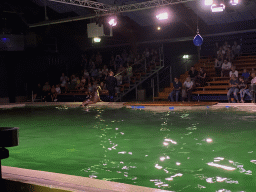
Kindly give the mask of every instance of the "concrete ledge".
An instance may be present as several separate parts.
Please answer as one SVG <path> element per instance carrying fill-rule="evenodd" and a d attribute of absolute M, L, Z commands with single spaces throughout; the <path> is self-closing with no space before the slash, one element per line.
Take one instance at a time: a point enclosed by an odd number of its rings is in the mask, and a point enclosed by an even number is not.
<path fill-rule="evenodd" d="M 3 179 L 7 180 L 12 181 L 20 182 L 24 184 L 30 184 L 26 187 L 48 189 L 42 191 L 49 191 L 49 189 L 56 189 L 68 191 L 74 191 L 81 192 L 79 191 L 88 192 L 125 192 L 129 191 L 134 192 L 160 192 L 165 190 L 144 187 L 114 182 L 84 177 L 70 175 L 41 171 L 19 168 L 12 167 L 6 166 L 2 166 L 2 171 Z"/>
<path fill-rule="evenodd" d="M 146 110 L 156 112 L 180 111 L 184 111 L 205 110 L 212 110 L 230 108 L 240 110 L 238 111 L 256 112 L 256 107 L 255 103 L 219 103 L 215 105 L 203 106 L 173 106 L 171 102 L 169 105 L 161 106 L 157 106 L 143 105 L 139 106 L 127 105 L 123 105 L 126 103 L 122 102 L 97 102 L 99 103 L 87 105 L 89 106 L 86 107 L 93 108 L 99 108 L 103 107 L 116 108 L 121 108 L 125 107 L 131 109 L 135 109 Z M 8 104 L 0 105 L 0 109 L 6 109 L 16 107 L 35 106 L 66 106 L 72 108 L 81 107 L 79 106 L 83 103 L 81 102 L 30 102 L 25 102 L 27 103 Z"/>

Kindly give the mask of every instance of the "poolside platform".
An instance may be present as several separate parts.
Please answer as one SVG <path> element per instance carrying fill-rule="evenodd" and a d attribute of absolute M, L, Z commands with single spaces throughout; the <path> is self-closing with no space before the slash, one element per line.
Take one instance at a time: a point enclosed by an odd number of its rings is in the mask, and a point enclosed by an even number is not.
<path fill-rule="evenodd" d="M 128 102 L 124 103 L 124 106 L 209 106 L 218 104 L 218 102 L 177 102 L 161 101 L 156 101 L 154 102 Z"/>
<path fill-rule="evenodd" d="M 69 175 L 57 173 L 27 169 L 6 166 L 2 166 L 2 174 L 6 190 L 4 191 L 0 187 L 1 192 L 12 192 L 16 191 L 31 192 L 47 192 L 94 192 L 137 192 L 164 192 L 165 190 L 151 188 L 133 185 L 126 184 L 115 182 L 85 177 Z"/>
<path fill-rule="evenodd" d="M 229 103 L 207 102 L 179 102 L 159 101 L 154 102 L 100 102 L 86 106 L 86 108 L 112 108 L 116 109 L 123 108 L 145 110 L 156 112 L 178 111 L 182 111 L 186 110 L 187 111 L 192 110 L 190 111 L 199 110 L 205 110 L 228 109 L 232 109 L 236 110 L 256 113 L 256 107 L 255 103 Z M 28 102 L 24 103 L 14 103 L 0 104 L 0 109 L 7 109 L 21 107 L 29 106 L 33 107 L 48 106 L 64 106 L 68 107 L 73 108 L 81 107 L 82 102 Z"/>

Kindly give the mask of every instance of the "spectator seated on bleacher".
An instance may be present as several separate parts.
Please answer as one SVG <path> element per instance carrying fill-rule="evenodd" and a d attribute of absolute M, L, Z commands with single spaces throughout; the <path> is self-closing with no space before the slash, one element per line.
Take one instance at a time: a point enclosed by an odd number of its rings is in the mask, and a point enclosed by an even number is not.
<path fill-rule="evenodd" d="M 238 86 L 240 94 L 241 101 L 242 103 L 246 102 L 244 100 L 245 95 L 247 94 L 250 98 L 251 101 L 253 98 L 249 89 L 248 88 L 247 82 L 244 80 L 243 76 L 240 76 L 239 79 Z"/>
<path fill-rule="evenodd" d="M 100 88 L 100 94 L 107 94 L 108 92 L 107 87 L 106 89 L 106 84 L 104 82 L 100 82 L 100 86 L 101 90 Z"/>
<path fill-rule="evenodd" d="M 219 47 L 219 50 L 217 52 L 217 59 L 223 61 L 224 56 L 225 54 L 225 50 L 221 47 Z"/>
<path fill-rule="evenodd" d="M 232 65 L 231 70 L 229 73 L 229 77 L 233 76 L 231 75 L 234 74 L 237 79 L 238 77 L 238 71 L 234 69 L 237 69 L 235 68 L 237 67 L 233 66 Z"/>
<path fill-rule="evenodd" d="M 172 102 L 174 102 L 174 97 L 173 99 L 174 95 L 176 96 L 176 100 L 175 101 L 178 102 L 180 93 L 182 88 L 182 84 L 179 80 L 178 82 L 178 78 L 176 77 L 174 78 L 173 87 L 173 91 L 169 94 L 168 99 Z"/>
<path fill-rule="evenodd" d="M 229 50 L 227 49 L 232 47 L 227 43 L 229 42 L 225 41 L 223 47 L 223 49 L 225 52 L 226 55 L 226 51 Z"/>
<path fill-rule="evenodd" d="M 65 75 L 63 72 L 60 78 L 61 90 L 64 94 L 67 85 L 68 77 L 66 76 Z"/>
<path fill-rule="evenodd" d="M 90 76 L 96 80 L 98 77 L 98 71 L 95 65 L 94 65 L 91 70 L 90 72 Z"/>
<path fill-rule="evenodd" d="M 88 83 L 88 88 L 87 89 L 90 94 L 93 90 L 92 84 L 90 83 Z"/>
<path fill-rule="evenodd" d="M 56 89 L 54 85 L 52 85 L 51 90 L 51 99 L 52 103 L 53 101 L 57 101 L 57 94 Z"/>
<path fill-rule="evenodd" d="M 215 69 L 215 73 L 216 77 L 220 77 L 221 76 L 221 72 L 222 68 L 221 69 L 222 65 L 222 61 L 221 58 L 219 58 L 217 59 L 216 57 L 215 62 L 215 67 L 214 65 Z"/>
<path fill-rule="evenodd" d="M 108 70 L 107 65 L 104 65 L 104 66 L 102 70 L 102 79 L 105 80 L 108 75 L 109 69 Z"/>
<path fill-rule="evenodd" d="M 238 81 L 235 76 L 236 75 L 232 74 L 231 77 L 229 84 L 229 89 L 227 95 L 228 100 L 229 104 L 231 102 L 230 99 L 231 94 L 233 94 L 237 102 L 239 103 L 238 97 L 237 94 L 239 92 L 238 85 Z"/>
<path fill-rule="evenodd" d="M 243 69 L 242 77 L 243 77 L 245 82 L 248 82 L 250 75 L 249 71 L 248 73 L 246 69 Z"/>
<path fill-rule="evenodd" d="M 33 100 L 34 102 L 37 98 L 41 100 L 40 101 L 42 100 L 42 88 L 40 83 L 39 82 L 35 88 L 34 87 L 33 94 Z"/>
<path fill-rule="evenodd" d="M 185 82 L 183 83 L 182 96 L 182 100 L 184 103 L 184 99 L 187 97 L 188 98 L 188 102 L 190 102 L 193 89 L 194 85 L 194 84 L 190 77 L 187 77 Z"/>
<path fill-rule="evenodd" d="M 238 42 L 234 41 L 234 45 L 232 47 L 232 55 L 233 59 L 234 59 L 239 56 L 240 56 L 241 48 L 241 46 L 236 43 Z"/>
<path fill-rule="evenodd" d="M 189 72 L 189 74 L 190 78 L 193 82 L 198 75 L 198 71 L 196 70 L 194 66 L 192 66 Z"/>
<path fill-rule="evenodd" d="M 49 82 L 46 82 L 44 86 L 43 87 L 42 92 L 43 90 L 43 101 L 51 101 L 51 85 L 50 87 Z"/>
<path fill-rule="evenodd" d="M 199 86 L 204 87 L 206 83 L 207 79 L 207 75 L 203 67 L 200 67 L 200 69 L 197 77 L 199 84 Z"/>
<path fill-rule="evenodd" d="M 224 59 L 224 61 L 222 65 L 221 77 L 225 77 L 223 76 L 228 77 L 229 75 L 229 73 L 231 69 L 231 65 L 232 66 L 230 62 L 227 61 L 227 59 Z"/>

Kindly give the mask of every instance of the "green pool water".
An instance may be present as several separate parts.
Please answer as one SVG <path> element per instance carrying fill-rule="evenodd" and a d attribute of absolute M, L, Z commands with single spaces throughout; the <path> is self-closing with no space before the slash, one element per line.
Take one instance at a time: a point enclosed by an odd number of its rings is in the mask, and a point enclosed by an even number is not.
<path fill-rule="evenodd" d="M 0 126 L 5 127 L 19 127 L 19 146 L 8 148 L 10 152 L 10 158 L 2 160 L 2 165 L 38 170 L 74 175 L 112 181 L 173 191 L 216 191 L 220 192 L 239 191 L 256 191 L 256 148 L 255 144 L 256 130 L 256 115 L 244 112 L 236 112 L 229 109 L 214 111 L 193 111 L 156 113 L 133 109 L 113 109 L 103 108 L 99 109 L 87 108 L 49 107 L 26 107 L 0 110 Z"/>

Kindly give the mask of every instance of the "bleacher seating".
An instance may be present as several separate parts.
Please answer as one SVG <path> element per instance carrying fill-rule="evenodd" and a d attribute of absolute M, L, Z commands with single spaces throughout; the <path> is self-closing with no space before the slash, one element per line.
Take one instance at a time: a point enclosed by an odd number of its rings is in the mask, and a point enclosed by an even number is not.
<path fill-rule="evenodd" d="M 208 99 L 215 100 L 219 100 L 220 98 L 225 100 L 228 91 L 229 83 L 229 77 L 215 77 L 214 59 L 210 57 L 205 59 L 205 58 L 199 60 L 199 61 L 195 66 L 196 70 L 199 70 L 200 67 L 204 67 L 206 71 L 209 80 L 204 87 L 197 87 L 194 89 L 192 98 L 198 100 L 204 96 L 206 95 Z M 239 76 L 241 75 L 244 68 L 248 69 L 246 70 L 250 72 L 253 68 L 256 69 L 256 55 L 243 55 L 243 54 L 231 63 L 234 65 L 239 74 Z M 173 85 L 171 84 L 170 83 L 170 87 L 166 87 L 162 92 L 159 92 L 158 96 L 153 98 L 156 100 L 167 100 L 169 95 L 173 89 Z M 186 72 L 180 76 L 179 81 L 183 83 L 188 75 L 188 71 Z M 217 99 L 216 95 L 221 96 Z"/>

